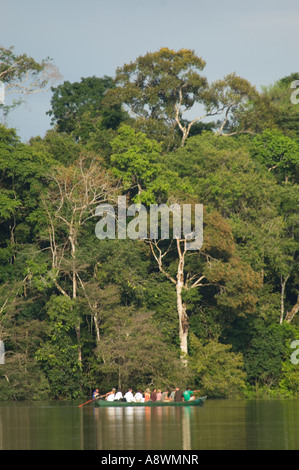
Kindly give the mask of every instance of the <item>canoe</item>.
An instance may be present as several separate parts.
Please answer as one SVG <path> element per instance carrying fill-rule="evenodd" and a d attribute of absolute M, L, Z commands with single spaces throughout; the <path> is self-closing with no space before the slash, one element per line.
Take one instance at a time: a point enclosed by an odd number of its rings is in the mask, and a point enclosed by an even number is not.
<path fill-rule="evenodd" d="M 171 402 L 166 401 L 162 402 L 154 402 L 150 401 L 144 402 L 132 402 L 114 401 L 98 400 L 94 402 L 94 406 L 99 407 L 159 407 L 170 406 L 181 407 L 198 406 L 202 406 L 207 397 L 205 396 L 196 399 L 187 401 L 179 402 L 175 402 L 171 401 Z"/>

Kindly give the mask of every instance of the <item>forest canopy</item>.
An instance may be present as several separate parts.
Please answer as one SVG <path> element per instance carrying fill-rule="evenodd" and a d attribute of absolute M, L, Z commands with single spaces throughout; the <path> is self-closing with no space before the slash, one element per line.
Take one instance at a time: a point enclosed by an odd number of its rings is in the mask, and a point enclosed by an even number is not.
<path fill-rule="evenodd" d="M 22 142 L 15 129 L 0 124 L 0 260 L 0 340 L 5 344 L 5 364 L 0 365 L 0 400 L 74 399 L 89 396 L 96 386 L 105 392 L 112 387 L 137 389 L 193 386 L 211 397 L 272 396 L 299 397 L 299 365 L 291 359 L 293 342 L 299 339 L 299 215 L 299 105 L 291 102 L 292 84 L 299 74 L 295 73 L 259 90 L 248 81 L 233 72 L 211 84 L 204 74 L 205 60 L 191 50 L 162 48 L 119 66 L 112 77 L 82 77 L 78 83 L 66 81 L 51 89 L 51 127 L 43 137 L 34 135 L 27 144 Z M 119 195 L 125 197 L 126 205 L 141 203 L 147 210 L 153 205 L 203 205 L 203 243 L 199 250 L 187 251 L 186 238 L 98 239 L 95 234 L 98 204 L 116 206 Z M 28 79 L 27 93 L 45 87 L 54 75 L 47 60 L 39 63 L 26 55 L 16 56 L 11 47 L 0 50 L 0 80 L 16 94 Z M 11 110 L 0 104 L 4 115 Z"/>

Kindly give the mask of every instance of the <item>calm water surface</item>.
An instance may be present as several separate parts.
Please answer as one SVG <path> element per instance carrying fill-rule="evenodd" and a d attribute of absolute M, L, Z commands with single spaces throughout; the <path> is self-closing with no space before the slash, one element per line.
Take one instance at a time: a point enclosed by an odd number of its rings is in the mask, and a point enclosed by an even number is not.
<path fill-rule="evenodd" d="M 194 450 L 299 450 L 299 400 L 250 401 L 214 400 L 207 400 L 203 407 L 177 408 L 173 407 L 141 408 L 95 408 L 89 405 L 79 408 L 77 403 L 69 402 L 55 403 L 0 403 L 0 450 Z"/>

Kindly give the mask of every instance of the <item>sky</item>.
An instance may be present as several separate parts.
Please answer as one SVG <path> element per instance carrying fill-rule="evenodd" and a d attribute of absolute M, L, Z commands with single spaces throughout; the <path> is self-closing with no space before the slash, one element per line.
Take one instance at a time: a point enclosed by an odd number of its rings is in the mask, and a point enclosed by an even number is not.
<path fill-rule="evenodd" d="M 57 86 L 65 81 L 76 82 L 83 77 L 108 75 L 113 77 L 117 67 L 135 60 L 139 56 L 166 47 L 176 50 L 183 48 L 191 49 L 207 63 L 203 73 L 210 82 L 219 79 L 232 72 L 248 80 L 259 89 L 263 86 L 269 86 L 279 79 L 299 70 L 299 50 L 298 43 L 299 21 L 299 0 L 212 0 L 83 0 L 0 0 L 0 45 L 7 48 L 13 46 L 16 54 L 25 53 L 38 61 L 50 57 L 62 76 L 53 86 Z M 51 128 L 50 117 L 45 114 L 51 109 L 51 90 L 28 96 L 24 104 L 9 114 L 6 126 L 16 128 L 19 137 L 25 142 L 33 136 L 42 136 Z"/>

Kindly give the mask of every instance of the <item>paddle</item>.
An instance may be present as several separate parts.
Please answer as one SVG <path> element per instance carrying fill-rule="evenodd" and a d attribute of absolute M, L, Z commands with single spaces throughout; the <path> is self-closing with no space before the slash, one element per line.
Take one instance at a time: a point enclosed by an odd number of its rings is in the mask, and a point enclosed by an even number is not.
<path fill-rule="evenodd" d="M 94 398 L 82 404 L 78 405 L 78 407 L 81 407 L 93 401 L 107 396 L 110 392 L 107 393 L 107 394 L 97 397 Z"/>

